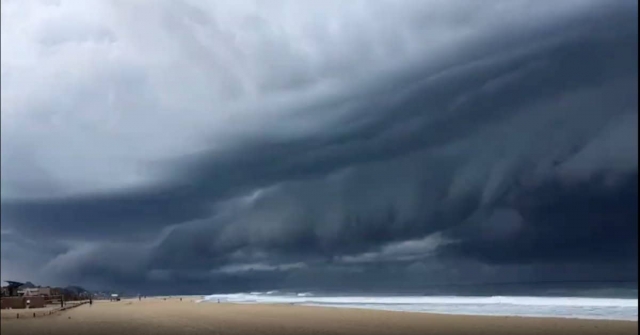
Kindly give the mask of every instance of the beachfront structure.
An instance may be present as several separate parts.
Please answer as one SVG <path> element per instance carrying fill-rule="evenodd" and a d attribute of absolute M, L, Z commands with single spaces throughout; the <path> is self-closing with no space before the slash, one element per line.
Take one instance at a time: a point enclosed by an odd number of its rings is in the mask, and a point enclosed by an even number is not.
<path fill-rule="evenodd" d="M 19 296 L 18 291 L 20 287 L 25 284 L 19 282 L 11 281 L 7 281 L 5 282 L 9 285 L 2 287 L 2 296 L 4 297 Z"/>
<path fill-rule="evenodd" d="M 0 300 L 0 309 L 12 309 L 35 308 L 40 308 L 45 306 L 46 304 L 45 296 L 39 294 L 41 290 L 34 290 L 28 291 L 28 294 L 36 294 L 33 296 L 23 296 L 26 291 L 18 289 L 25 284 L 18 282 L 10 281 L 6 281 L 8 285 L 3 287 L 2 288 L 2 297 Z M 43 289 L 42 293 L 46 293 L 47 291 Z"/>
<path fill-rule="evenodd" d="M 11 297 L 5 297 L 0 300 L 0 309 L 14 309 L 37 308 L 42 308 L 46 306 L 46 301 L 44 297 L 40 296 L 35 296 L 29 297 L 25 296 L 21 297 L 17 296 Z"/>
<path fill-rule="evenodd" d="M 48 297 L 52 295 L 51 288 L 49 287 L 39 287 L 35 288 L 27 288 L 18 291 L 18 295 L 25 296 L 43 296 Z"/>

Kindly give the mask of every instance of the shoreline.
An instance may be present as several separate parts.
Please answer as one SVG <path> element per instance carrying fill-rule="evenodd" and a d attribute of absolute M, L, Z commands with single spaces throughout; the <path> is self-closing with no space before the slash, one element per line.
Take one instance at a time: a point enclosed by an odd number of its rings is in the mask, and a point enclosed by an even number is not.
<path fill-rule="evenodd" d="M 465 316 L 494 317 L 524 318 L 527 319 L 533 318 L 538 319 L 557 319 L 582 320 L 605 321 L 639 322 L 638 318 L 634 320 L 630 319 L 598 317 L 563 316 L 532 315 L 520 315 L 498 314 L 483 314 L 479 313 L 475 314 L 467 313 L 452 313 L 432 311 L 408 311 L 378 308 L 354 307 L 346 307 L 332 306 L 307 304 L 291 304 L 295 306 L 327 308 L 344 309 L 369 310 L 378 311 L 404 313 L 429 314 L 440 315 Z"/>
<path fill-rule="evenodd" d="M 256 334 L 303 335 L 310 334 L 381 335 L 399 334 L 408 335 L 440 334 L 444 335 L 467 334 L 518 335 L 549 334 L 582 334 L 586 335 L 605 334 L 629 335 L 638 333 L 638 321 L 594 320 L 559 318 L 534 318 L 528 317 L 463 315 L 375 310 L 368 309 L 276 304 L 197 303 L 193 297 L 180 299 L 175 296 L 171 298 L 126 299 L 119 302 L 94 302 L 93 306 L 84 305 L 45 318 L 5 319 L 1 321 L 2 335 L 47 333 L 52 335 L 76 333 L 89 334 L 99 334 L 128 333 L 156 335 L 161 334 Z"/>
<path fill-rule="evenodd" d="M 573 319 L 582 320 L 602 320 L 638 322 L 638 300 L 631 298 L 610 298 L 570 297 L 560 298 L 517 296 L 494 297 L 406 296 L 385 296 L 381 297 L 359 296 L 286 296 L 240 293 L 225 295 L 210 295 L 199 298 L 196 302 L 203 303 L 216 304 L 219 298 L 221 303 L 266 305 L 275 304 L 321 307 L 342 309 L 373 310 L 425 314 L 508 317 Z"/>

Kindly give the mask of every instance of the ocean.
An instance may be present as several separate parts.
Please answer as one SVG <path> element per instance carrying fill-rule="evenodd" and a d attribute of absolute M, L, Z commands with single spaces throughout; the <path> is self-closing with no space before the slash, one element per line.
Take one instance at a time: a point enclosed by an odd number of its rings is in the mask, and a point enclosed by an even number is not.
<path fill-rule="evenodd" d="M 591 319 L 625 320 L 638 321 L 638 298 L 611 298 L 504 296 L 478 297 L 464 296 L 341 296 L 317 295 L 313 293 L 283 293 L 275 291 L 228 294 L 217 294 L 205 296 L 200 302 L 250 303 L 273 304 L 292 304 L 296 305 L 370 309 L 394 311 L 470 315 L 508 316 L 531 317 L 553 317 Z"/>

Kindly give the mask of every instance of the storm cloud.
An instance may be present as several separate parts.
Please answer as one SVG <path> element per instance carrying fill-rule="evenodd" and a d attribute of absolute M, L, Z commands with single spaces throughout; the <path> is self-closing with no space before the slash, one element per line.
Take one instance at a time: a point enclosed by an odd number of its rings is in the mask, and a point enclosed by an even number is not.
<path fill-rule="evenodd" d="M 111 2 L 2 1 L 2 278 L 159 292 L 205 293 L 270 289 L 385 290 L 495 282 L 604 282 L 637 281 L 638 186 L 637 3 L 630 1 L 562 1 L 550 6 L 533 1 L 451 1 L 254 2 L 140 1 L 126 4 Z"/>

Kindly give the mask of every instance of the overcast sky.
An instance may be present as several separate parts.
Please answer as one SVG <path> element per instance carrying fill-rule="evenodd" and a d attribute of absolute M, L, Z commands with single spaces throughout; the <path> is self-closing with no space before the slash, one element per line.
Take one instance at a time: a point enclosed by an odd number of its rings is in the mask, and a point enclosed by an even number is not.
<path fill-rule="evenodd" d="M 556 281 L 637 281 L 638 223 L 638 4 L 631 0 L 494 0 L 228 1 L 148 0 L 126 1 L 2 0 L 1 25 L 1 272 L 2 280 L 32 281 L 42 285 L 67 285 L 167 293 L 205 293 L 278 289 L 391 291 L 449 284 Z"/>

